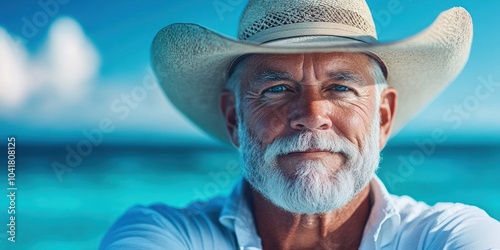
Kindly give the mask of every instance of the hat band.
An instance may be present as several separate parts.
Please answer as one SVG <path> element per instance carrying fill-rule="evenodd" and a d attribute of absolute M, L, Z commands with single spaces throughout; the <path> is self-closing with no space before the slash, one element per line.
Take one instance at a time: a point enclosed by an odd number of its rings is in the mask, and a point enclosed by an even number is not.
<path fill-rule="evenodd" d="M 365 43 L 372 44 L 377 42 L 376 38 L 370 35 L 368 35 L 362 30 L 355 27 L 339 23 L 321 22 L 311 22 L 307 23 L 298 23 L 282 25 L 264 30 L 253 35 L 246 39 L 248 41 L 255 42 L 261 44 L 281 39 L 304 36 L 333 36 L 344 37 L 360 41 Z"/>

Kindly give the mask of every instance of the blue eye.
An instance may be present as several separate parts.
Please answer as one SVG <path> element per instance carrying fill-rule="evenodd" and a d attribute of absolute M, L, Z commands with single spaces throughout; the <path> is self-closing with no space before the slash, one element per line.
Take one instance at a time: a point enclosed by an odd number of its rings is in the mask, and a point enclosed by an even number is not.
<path fill-rule="evenodd" d="M 285 86 L 281 85 L 278 85 L 271 87 L 266 90 L 266 92 L 276 93 L 280 93 L 285 91 L 288 89 Z"/>
<path fill-rule="evenodd" d="M 336 91 L 343 92 L 349 91 L 350 89 L 348 87 L 340 85 L 336 85 L 332 88 Z"/>

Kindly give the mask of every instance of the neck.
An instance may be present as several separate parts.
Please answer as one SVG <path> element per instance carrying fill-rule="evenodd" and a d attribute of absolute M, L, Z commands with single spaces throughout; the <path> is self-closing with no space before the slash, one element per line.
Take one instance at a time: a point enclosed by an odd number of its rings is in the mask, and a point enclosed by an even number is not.
<path fill-rule="evenodd" d="M 371 207 L 369 195 L 370 189 L 368 184 L 356 197 L 347 204 L 339 209 L 320 214 L 296 214 L 288 212 L 276 206 L 254 189 L 252 189 L 253 208 L 256 223 L 257 231 L 262 241 L 263 249 L 358 249 L 361 241 L 365 225 L 368 219 L 370 213 Z"/>

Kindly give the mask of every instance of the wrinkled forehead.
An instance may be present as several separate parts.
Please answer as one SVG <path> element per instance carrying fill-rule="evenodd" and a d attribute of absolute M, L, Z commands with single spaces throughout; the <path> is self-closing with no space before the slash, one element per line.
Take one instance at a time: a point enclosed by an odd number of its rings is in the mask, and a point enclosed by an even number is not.
<path fill-rule="evenodd" d="M 299 67 L 303 64 L 305 60 L 314 62 L 319 68 L 330 67 L 343 67 L 344 69 L 363 70 L 370 68 L 374 62 L 379 65 L 385 76 L 385 67 L 378 57 L 370 53 L 351 53 L 335 52 L 333 53 L 318 53 L 296 54 L 248 54 L 241 56 L 234 60 L 228 72 L 229 78 L 237 69 L 239 70 L 243 68 L 253 70 L 265 68 L 277 70 L 291 70 L 295 67 Z"/>
<path fill-rule="evenodd" d="M 337 71 L 347 71 L 363 75 L 367 78 L 371 78 L 371 69 L 374 61 L 369 55 L 362 53 L 338 53 L 319 53 L 297 54 L 249 54 L 241 57 L 233 63 L 232 73 L 239 71 L 241 77 L 251 77 L 256 74 L 267 71 L 280 72 L 296 76 L 299 81 L 305 74 L 311 73 L 311 71 L 318 76 L 325 75 Z"/>

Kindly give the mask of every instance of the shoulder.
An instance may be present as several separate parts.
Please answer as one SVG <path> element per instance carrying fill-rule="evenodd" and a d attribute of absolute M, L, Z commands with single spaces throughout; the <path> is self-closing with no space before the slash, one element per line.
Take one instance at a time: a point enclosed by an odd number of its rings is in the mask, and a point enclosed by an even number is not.
<path fill-rule="evenodd" d="M 418 249 L 483 249 L 500 248 L 500 237 L 497 236 L 500 231 L 500 223 L 491 217 L 483 210 L 477 207 L 458 203 L 438 203 L 433 206 L 430 206 L 422 202 L 418 202 L 406 196 L 393 198 L 399 210 L 401 218 L 401 222 L 398 234 L 400 243 L 408 243 Z"/>
<path fill-rule="evenodd" d="M 193 203 L 188 207 L 183 209 L 175 208 L 162 204 L 158 204 L 147 207 L 141 206 L 136 206 L 128 210 L 124 215 L 120 217 L 108 231 L 101 242 L 100 249 L 209 249 L 220 249 L 229 248 L 231 241 L 231 234 L 217 221 L 225 199 L 218 198 L 204 203 Z"/>

